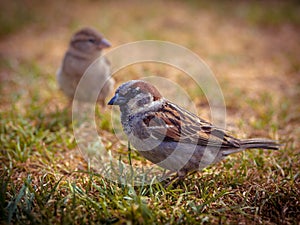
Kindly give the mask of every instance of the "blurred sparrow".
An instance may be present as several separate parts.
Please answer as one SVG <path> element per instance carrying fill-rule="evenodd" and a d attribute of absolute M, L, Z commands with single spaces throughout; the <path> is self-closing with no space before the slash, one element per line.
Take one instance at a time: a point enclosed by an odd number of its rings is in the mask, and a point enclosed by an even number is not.
<path fill-rule="evenodd" d="M 223 159 L 230 154 L 253 148 L 271 149 L 275 150 L 279 149 L 279 145 L 275 141 L 266 139 L 251 139 L 241 140 L 231 136 L 224 130 L 217 127 L 162 97 L 159 91 L 152 85 L 144 81 L 138 80 L 132 80 L 121 85 L 117 90 L 114 97 L 108 103 L 108 105 L 119 105 L 121 113 L 121 121 L 124 131 L 128 137 L 129 141 L 137 150 L 144 157 L 154 163 L 173 172 L 177 172 L 178 178 L 184 178 L 187 174 L 204 168 Z"/>
<path fill-rule="evenodd" d="M 112 91 L 115 81 L 110 76 L 110 62 L 104 57 L 99 58 L 103 49 L 111 46 L 110 44 L 99 32 L 92 28 L 87 28 L 82 29 L 75 33 L 71 39 L 68 50 L 65 54 L 61 67 L 57 73 L 57 80 L 60 88 L 64 93 L 67 96 L 72 100 L 75 98 L 80 101 L 88 102 L 93 100 L 91 96 L 95 96 L 95 99 L 104 106 L 106 96 Z M 80 80 L 87 70 L 87 74 L 80 88 L 75 95 L 76 89 Z M 92 63 L 92 67 L 88 68 Z"/>

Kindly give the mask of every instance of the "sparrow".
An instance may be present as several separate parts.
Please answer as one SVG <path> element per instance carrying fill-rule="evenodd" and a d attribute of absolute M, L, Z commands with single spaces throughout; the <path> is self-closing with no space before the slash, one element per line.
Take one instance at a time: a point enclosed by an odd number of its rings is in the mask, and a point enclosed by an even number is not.
<path fill-rule="evenodd" d="M 108 103 L 108 105 L 118 105 L 121 112 L 121 124 L 130 144 L 144 157 L 148 160 L 171 172 L 176 172 L 179 179 L 183 179 L 187 175 L 202 169 L 223 159 L 228 155 L 248 149 L 266 149 L 279 150 L 279 144 L 275 141 L 267 139 L 247 139 L 241 140 L 230 135 L 226 130 L 217 127 L 194 114 L 175 104 L 164 98 L 154 86 L 147 82 L 140 80 L 131 80 L 121 85 L 116 91 L 114 96 Z"/>
<path fill-rule="evenodd" d="M 96 96 L 99 103 L 103 106 L 105 105 L 105 99 L 112 91 L 115 83 L 114 79 L 109 76 L 111 75 L 110 62 L 104 57 L 98 58 L 101 56 L 102 50 L 111 46 L 110 42 L 103 37 L 97 30 L 89 27 L 85 27 L 76 32 L 72 37 L 70 41 L 69 46 L 63 58 L 62 64 L 57 73 L 57 81 L 60 88 L 67 97 L 72 101 L 74 97 L 79 101 L 88 102 L 92 101 L 92 96 Z M 75 95 L 76 89 L 80 80 L 85 73 L 88 72 L 81 87 Z M 92 64 L 92 67 L 88 67 Z"/>

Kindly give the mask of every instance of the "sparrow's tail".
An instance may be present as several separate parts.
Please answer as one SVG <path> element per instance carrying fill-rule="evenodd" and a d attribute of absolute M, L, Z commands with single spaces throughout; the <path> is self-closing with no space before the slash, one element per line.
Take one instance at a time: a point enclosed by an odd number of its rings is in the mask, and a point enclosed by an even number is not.
<path fill-rule="evenodd" d="M 232 149 L 224 150 L 223 155 L 227 155 L 242 151 L 246 149 L 259 149 L 257 148 L 266 149 L 275 150 L 279 150 L 280 144 L 277 142 L 273 140 L 267 139 L 258 139 L 254 138 L 256 139 L 248 139 L 240 140 L 239 145 L 240 143 L 240 147 L 235 149 Z"/>
<path fill-rule="evenodd" d="M 246 140 L 241 140 L 240 144 L 242 149 L 253 149 L 258 148 L 265 149 L 278 150 L 280 146 L 281 145 L 277 142 L 273 140 L 267 139 L 244 139 Z"/>

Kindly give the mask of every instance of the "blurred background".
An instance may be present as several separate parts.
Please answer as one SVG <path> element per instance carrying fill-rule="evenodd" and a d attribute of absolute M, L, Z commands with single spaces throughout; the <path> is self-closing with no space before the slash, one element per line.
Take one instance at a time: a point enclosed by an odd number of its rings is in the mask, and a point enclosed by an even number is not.
<path fill-rule="evenodd" d="M 8 100 L 13 87 L 15 96 L 24 87 L 30 84 L 33 77 L 39 88 L 43 87 L 44 94 L 55 92 L 55 75 L 73 33 L 84 26 L 92 26 L 99 30 L 112 44 L 112 48 L 131 42 L 150 39 L 170 41 L 181 45 L 195 52 L 205 61 L 215 74 L 222 87 L 231 90 L 224 92 L 228 107 L 236 107 L 234 103 L 230 98 L 235 98 L 237 93 L 243 93 L 254 96 L 259 92 L 268 92 L 275 97 L 295 95 L 295 86 L 299 79 L 299 34 L 300 14 L 298 1 L 213 1 L 209 3 L 205 1 L 154 1 L 150 5 L 145 1 L 82 1 L 78 0 L 57 2 L 49 1 L 42 2 L 30 0 L 19 1 L 1 1 L 0 32 L 0 52 L 1 62 L 0 75 L 2 94 L 2 104 Z M 134 71 L 126 71 L 126 79 L 123 74 L 116 77 L 117 81 L 124 81 L 136 76 L 140 73 L 146 73 L 144 67 L 140 68 L 136 67 Z M 190 93 L 194 97 L 199 93 Z"/>
<path fill-rule="evenodd" d="M 126 43 L 143 40 L 160 40 L 172 42 L 188 48 L 204 60 L 214 73 L 223 91 L 227 112 L 228 129 L 232 131 L 239 137 L 254 137 L 261 136 L 282 140 L 284 150 L 267 154 L 267 158 L 263 158 L 259 152 L 250 153 L 244 162 L 249 171 L 235 189 L 242 197 L 252 184 L 261 183 L 263 188 L 252 202 L 260 210 L 253 212 L 249 208 L 244 211 L 251 218 L 255 215 L 265 217 L 274 222 L 286 217 L 292 224 L 299 212 L 299 172 L 300 156 L 299 152 L 300 122 L 300 1 L 198 1 L 194 0 L 182 1 L 135 1 L 119 0 L 115 1 L 77 0 L 69 1 L 1 0 L 0 5 L 0 113 L 1 137 L 0 144 L 2 148 L 0 158 L 4 166 L 1 170 L 1 178 L 9 184 L 14 184 L 16 190 L 21 187 L 23 180 L 30 174 L 34 174 L 36 185 L 45 173 L 54 174 L 53 180 L 57 180 L 59 175 L 88 166 L 77 151 L 73 136 L 70 116 L 64 110 L 68 101 L 59 90 L 56 81 L 56 74 L 73 33 L 84 26 L 92 26 L 99 30 L 112 44 L 112 49 Z M 194 83 L 174 68 L 149 63 L 130 66 L 116 74 L 117 86 L 127 80 L 155 74 L 168 78 L 184 87 L 195 104 L 199 115 L 209 119 L 209 108 L 204 95 Z M 126 146 L 121 146 L 114 136 L 110 122 L 109 110 L 99 113 L 101 133 L 107 149 L 127 151 Z M 218 181 L 223 182 L 227 175 L 232 180 L 244 173 L 239 171 L 241 160 L 237 157 L 228 162 L 217 166 L 213 174 L 223 171 L 223 167 L 229 169 L 227 174 Z M 10 196 L 3 192 L 0 212 L 17 193 L 12 187 Z M 272 202 L 261 202 L 257 199 L 265 199 L 265 188 L 272 192 Z M 215 207 L 208 202 L 210 216 L 216 215 Z M 235 218 L 237 208 L 226 211 L 228 215 L 233 212 L 231 219 Z M 212 174 L 204 175 L 200 181 L 211 180 Z M 273 189 L 280 190 L 278 195 L 273 194 Z M 218 200 L 212 199 L 212 204 L 218 205 Z M 231 204 L 230 195 L 227 204 Z"/>

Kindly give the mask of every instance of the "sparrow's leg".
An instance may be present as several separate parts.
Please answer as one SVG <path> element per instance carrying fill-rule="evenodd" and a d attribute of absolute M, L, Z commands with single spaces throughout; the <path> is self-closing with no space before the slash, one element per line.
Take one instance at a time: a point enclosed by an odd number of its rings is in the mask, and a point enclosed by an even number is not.
<path fill-rule="evenodd" d="M 179 170 L 176 175 L 171 178 L 169 182 L 165 185 L 165 189 L 166 188 L 172 184 L 174 184 L 176 182 L 182 182 L 186 177 L 191 175 L 197 172 L 197 170 L 195 171 L 189 172 L 185 170 Z"/>
<path fill-rule="evenodd" d="M 177 173 L 176 175 L 171 178 L 170 181 L 167 182 L 164 186 L 164 188 L 168 188 L 169 186 L 174 184 L 175 182 L 179 180 L 178 177 Z"/>
<path fill-rule="evenodd" d="M 188 173 L 184 170 L 185 171 L 181 170 L 177 172 L 175 176 L 173 176 L 170 180 L 165 186 L 165 188 L 166 188 L 172 184 L 173 184 L 178 181 L 179 182 L 183 181 L 187 174 Z M 171 173 L 175 173 L 173 172 L 171 171 Z M 169 174 L 168 172 L 167 174 Z"/>

